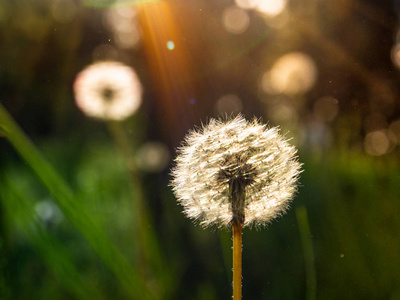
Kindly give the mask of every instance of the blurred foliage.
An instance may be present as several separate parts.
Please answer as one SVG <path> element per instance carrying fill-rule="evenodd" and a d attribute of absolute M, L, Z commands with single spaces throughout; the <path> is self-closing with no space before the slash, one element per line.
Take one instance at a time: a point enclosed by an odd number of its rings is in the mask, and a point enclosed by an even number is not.
<path fill-rule="evenodd" d="M 295 211 L 303 206 L 307 208 L 317 279 L 317 297 L 334 300 L 339 294 L 342 299 L 367 298 L 397 298 L 400 279 L 397 271 L 400 266 L 398 231 L 400 220 L 398 216 L 400 189 L 397 183 L 400 178 L 400 170 L 394 157 L 384 161 L 349 152 L 343 153 L 333 152 L 319 160 L 302 155 L 304 167 L 299 194 L 287 216 L 265 229 L 244 230 L 243 275 L 243 296 L 248 299 L 259 298 L 288 299 L 305 297 L 306 289 L 305 259 Z M 42 299 L 47 297 L 87 299 L 85 293 L 93 294 L 92 288 L 104 298 L 126 297 L 118 281 L 92 252 L 87 243 L 66 218 L 57 216 L 52 206 L 50 214 L 41 215 L 37 205 L 44 202 L 56 203 L 21 161 L 11 160 L 2 165 L 1 200 L 3 213 L 2 240 L 2 293 L 14 299 Z M 162 250 L 162 258 L 167 263 L 174 288 L 168 298 L 218 299 L 230 297 L 231 241 L 229 232 L 212 229 L 203 230 L 184 218 L 167 188 L 167 182 L 162 174 L 146 178 L 150 193 L 149 200 L 158 198 L 155 224 Z M 103 227 L 114 243 L 133 262 L 138 249 L 135 245 L 135 221 L 136 215 L 125 174 L 114 148 L 104 139 L 94 139 L 77 147 L 67 142 L 59 151 L 51 139 L 40 148 L 51 149 L 50 156 L 67 177 L 68 171 L 77 175 L 68 181 L 77 192 L 77 198 Z M 160 186 L 160 190 L 154 190 L 153 186 Z"/>
<path fill-rule="evenodd" d="M 158 63 L 147 51 L 143 29 L 140 43 L 130 48 L 121 48 L 107 21 L 107 13 L 115 8 L 114 1 L 40 0 L 1 0 L 0 9 L 0 101 L 37 146 L 39 153 L 21 134 L 13 143 L 17 126 L 8 132 L 4 117 L 0 118 L 0 299 L 87 299 L 91 297 L 110 299 L 140 298 L 147 292 L 155 299 L 228 299 L 231 295 L 231 239 L 229 231 L 210 228 L 205 230 L 185 219 L 170 190 L 168 170 L 152 173 L 132 168 L 129 159 L 146 140 L 158 140 L 167 143 L 171 151 L 182 140 L 184 132 L 212 116 L 236 112 L 232 107 L 221 111 L 217 104 L 222 96 L 233 95 L 245 115 L 263 117 L 265 122 L 282 127 L 299 147 L 304 169 L 298 194 L 288 214 L 264 229 L 245 229 L 243 235 L 243 299 L 311 299 L 313 294 L 310 276 L 315 276 L 316 299 L 400 299 L 400 201 L 399 136 L 389 135 L 390 125 L 400 118 L 399 77 L 393 48 L 399 42 L 397 34 L 398 1 L 316 1 L 289 1 L 287 10 L 275 23 L 254 10 L 245 10 L 250 22 L 245 32 L 236 35 L 226 30 L 223 19 L 226 9 L 234 5 L 234 1 L 192 1 L 170 0 L 171 17 L 177 30 L 175 44 L 187 56 L 185 61 L 171 59 L 169 68 L 188 67 L 188 72 L 155 74 L 151 66 Z M 143 105 L 138 114 L 121 125 L 131 148 L 131 154 L 122 151 L 109 126 L 85 117 L 74 105 L 72 88 L 75 76 L 84 66 L 102 59 L 119 60 L 135 68 L 144 86 Z M 308 54 L 317 69 L 317 77 L 310 89 L 301 93 L 268 94 L 261 80 L 284 55 L 293 52 Z M 388 145 L 380 155 L 372 156 L 367 144 L 369 134 L 378 131 L 385 134 Z M 318 119 L 318 108 L 325 96 L 337 100 L 333 119 Z M 179 93 L 164 97 L 161 82 L 165 76 L 178 92 L 189 82 L 194 87 L 187 99 Z M 124 0 L 118 7 L 128 9 L 140 6 Z M 175 112 L 175 128 L 168 123 Z"/>

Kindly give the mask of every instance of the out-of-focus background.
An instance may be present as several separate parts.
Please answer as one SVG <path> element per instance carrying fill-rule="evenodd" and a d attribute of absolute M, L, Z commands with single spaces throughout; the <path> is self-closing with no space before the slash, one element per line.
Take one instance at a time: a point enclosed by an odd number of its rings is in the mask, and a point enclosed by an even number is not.
<path fill-rule="evenodd" d="M 37 148 L 28 148 L 29 142 L 2 112 L 0 121 L 0 299 L 229 299 L 231 295 L 231 234 L 228 229 L 202 228 L 185 218 L 171 191 L 169 174 L 176 151 L 186 132 L 214 117 L 243 113 L 248 118 L 256 117 L 273 126 L 278 125 L 299 151 L 300 161 L 304 164 L 298 192 L 288 213 L 265 228 L 243 229 L 243 299 L 400 299 L 400 169 L 399 164 L 400 130 L 400 69 L 399 1 L 357 0 L 217 0 L 122 1 L 99 0 L 0 0 L 0 102 Z M 117 61 L 134 68 L 143 89 L 141 106 L 132 116 L 121 122 L 111 122 L 88 117 L 76 106 L 73 87 L 76 76 L 84 68 L 98 61 Z"/>

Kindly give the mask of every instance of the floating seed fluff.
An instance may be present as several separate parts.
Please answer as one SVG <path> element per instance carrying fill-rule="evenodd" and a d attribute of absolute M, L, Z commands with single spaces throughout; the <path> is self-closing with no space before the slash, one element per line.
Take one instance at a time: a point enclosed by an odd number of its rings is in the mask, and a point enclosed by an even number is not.
<path fill-rule="evenodd" d="M 227 121 L 211 119 L 208 125 L 197 131 L 190 132 L 186 137 L 183 145 L 178 150 L 178 155 L 175 161 L 176 164 L 172 172 L 172 182 L 173 190 L 186 215 L 190 218 L 197 220 L 205 227 L 212 225 L 226 226 L 233 222 L 239 222 L 242 226 L 257 225 L 265 225 L 277 216 L 285 212 L 297 187 L 296 183 L 299 176 L 301 164 L 297 160 L 296 149 L 287 142 L 280 134 L 278 128 L 268 128 L 255 119 L 249 123 L 240 115 L 235 118 Z M 234 198 L 236 192 L 239 196 Z"/>

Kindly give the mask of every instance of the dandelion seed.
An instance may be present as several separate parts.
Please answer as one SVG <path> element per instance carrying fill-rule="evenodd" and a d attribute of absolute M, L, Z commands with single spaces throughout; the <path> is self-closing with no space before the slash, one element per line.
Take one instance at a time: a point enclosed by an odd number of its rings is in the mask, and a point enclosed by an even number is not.
<path fill-rule="evenodd" d="M 233 223 L 239 223 L 242 227 L 254 225 L 266 225 L 273 219 L 285 212 L 293 195 L 297 188 L 296 182 L 299 176 L 301 164 L 297 160 L 296 149 L 287 142 L 280 134 L 278 128 L 268 128 L 255 119 L 249 123 L 240 115 L 235 118 L 225 122 L 213 119 L 200 130 L 191 132 L 186 136 L 184 144 L 179 150 L 179 154 L 175 161 L 176 165 L 172 172 L 173 178 L 172 182 L 173 190 L 187 217 L 197 220 L 205 227 L 212 225 L 227 226 Z"/>
<path fill-rule="evenodd" d="M 74 83 L 74 88 L 76 103 L 79 108 L 88 116 L 107 120 L 123 120 L 132 115 L 139 107 L 141 103 L 141 98 L 142 88 L 138 77 L 133 69 L 121 63 L 115 62 L 100 62 L 89 66 L 78 74 Z"/>

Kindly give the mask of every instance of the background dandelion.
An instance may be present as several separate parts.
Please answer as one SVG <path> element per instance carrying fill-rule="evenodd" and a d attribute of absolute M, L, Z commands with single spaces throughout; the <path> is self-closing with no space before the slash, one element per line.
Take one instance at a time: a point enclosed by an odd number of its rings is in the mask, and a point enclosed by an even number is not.
<path fill-rule="evenodd" d="M 142 90 L 140 82 L 136 74 L 132 68 L 117 62 L 100 62 L 89 66 L 79 73 L 76 78 L 74 85 L 75 98 L 77 106 L 86 114 L 91 117 L 109 120 L 123 120 L 130 116 L 137 110 L 141 103 L 141 98 Z"/>

